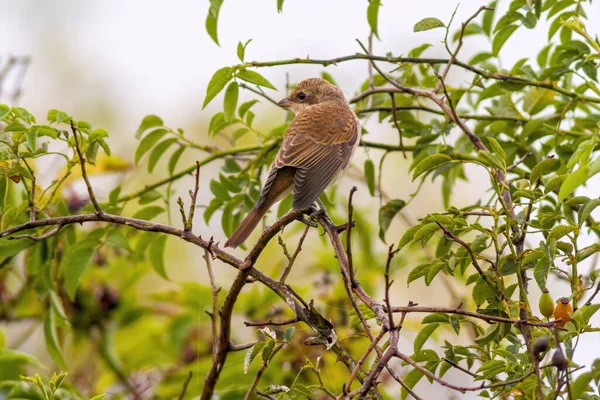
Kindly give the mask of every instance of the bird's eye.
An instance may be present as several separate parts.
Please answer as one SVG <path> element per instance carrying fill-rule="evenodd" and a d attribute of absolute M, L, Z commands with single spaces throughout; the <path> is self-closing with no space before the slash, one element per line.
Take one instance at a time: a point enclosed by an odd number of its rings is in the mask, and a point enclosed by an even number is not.
<path fill-rule="evenodd" d="M 300 93 L 299 92 L 298 97 L 300 100 L 304 100 L 306 98 L 306 94 L 304 93 Z"/>

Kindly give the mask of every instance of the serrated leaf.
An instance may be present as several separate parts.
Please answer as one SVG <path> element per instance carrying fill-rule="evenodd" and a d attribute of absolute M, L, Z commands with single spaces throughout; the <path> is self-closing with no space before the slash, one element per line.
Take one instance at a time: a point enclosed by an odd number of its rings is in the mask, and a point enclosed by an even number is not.
<path fill-rule="evenodd" d="M 426 286 L 429 286 L 437 274 L 443 269 L 446 264 L 446 263 L 442 261 L 439 261 L 435 263 L 428 269 L 426 276 L 425 274 L 425 282 Z"/>
<path fill-rule="evenodd" d="M 379 235 L 381 240 L 385 242 L 385 234 L 391 224 L 392 220 L 401 209 L 406 205 L 405 201 L 398 199 L 393 199 L 379 209 L 379 222 L 380 230 Z"/>
<path fill-rule="evenodd" d="M 480 150 L 479 149 L 478 154 L 485 162 L 485 164 L 487 164 L 493 167 L 498 168 L 502 170 L 506 170 L 506 164 L 504 160 L 505 159 L 502 159 L 497 155 L 490 152 L 486 150 Z"/>
<path fill-rule="evenodd" d="M 62 352 L 59 346 L 57 337 L 56 332 L 56 326 L 54 320 L 53 312 L 50 310 L 48 310 L 44 321 L 44 334 L 45 338 L 46 348 L 48 352 L 61 369 L 66 370 L 67 368 L 66 363 L 63 357 Z"/>
<path fill-rule="evenodd" d="M 374 196 L 375 190 L 375 169 L 373 161 L 370 159 L 366 159 L 364 165 L 364 170 L 365 178 L 368 188 L 369 192 L 371 196 Z"/>
<path fill-rule="evenodd" d="M 553 228 L 548 235 L 547 240 L 547 242 L 556 241 L 560 239 L 564 236 L 576 230 L 575 226 L 560 225 Z"/>
<path fill-rule="evenodd" d="M 166 244 L 168 237 L 166 234 L 160 234 L 154 239 L 149 247 L 149 256 L 151 265 L 154 271 L 158 274 L 165 279 L 169 279 L 167 275 L 166 270 L 164 259 L 164 255 L 166 247 Z"/>
<path fill-rule="evenodd" d="M 407 281 L 407 285 L 411 283 L 413 281 L 417 279 L 426 275 L 429 268 L 430 268 L 430 264 L 421 264 L 411 270 L 408 276 Z"/>
<path fill-rule="evenodd" d="M 546 89 L 537 87 L 531 87 L 526 93 L 523 100 L 523 107 L 524 111 L 533 116 L 544 110 L 547 106 L 551 105 L 554 99 L 556 92 Z"/>
<path fill-rule="evenodd" d="M 218 21 L 219 12 L 223 2 L 223 0 L 210 0 L 210 6 L 209 11 L 206 18 L 205 25 L 207 32 L 216 44 L 220 46 L 218 39 L 217 27 Z"/>
<path fill-rule="evenodd" d="M 212 99 L 224 89 L 227 84 L 233 77 L 233 69 L 230 67 L 224 67 L 215 72 L 212 77 L 207 87 L 205 99 L 202 108 L 203 109 L 209 104 Z"/>
<path fill-rule="evenodd" d="M 600 206 L 600 199 L 593 199 L 586 203 L 584 206 L 580 207 L 580 209 L 578 215 L 579 226 L 581 227 L 585 222 L 596 207 Z"/>
<path fill-rule="evenodd" d="M 6 200 L 8 192 L 9 184 L 9 180 L 7 176 L 5 175 L 0 175 L 0 213 L 4 213 L 5 203 L 6 205 Z"/>
<path fill-rule="evenodd" d="M 170 146 L 177 142 L 179 140 L 176 138 L 168 138 L 157 144 L 154 148 L 150 154 L 148 161 L 148 172 L 151 173 L 153 172 L 154 168 L 164 153 L 168 150 Z"/>
<path fill-rule="evenodd" d="M 551 264 L 549 260 L 545 255 L 539 259 L 534 268 L 534 277 L 541 290 L 546 289 L 546 284 L 548 275 L 550 270 Z"/>
<path fill-rule="evenodd" d="M 427 340 L 440 325 L 439 323 L 432 323 L 427 325 L 423 328 L 421 330 L 417 335 L 414 341 L 414 353 L 418 353 L 421 349 Z"/>
<path fill-rule="evenodd" d="M 421 225 L 416 225 L 406 230 L 399 242 L 397 247 L 398 251 L 408 244 L 412 242 L 414 236 L 421 227 Z"/>
<path fill-rule="evenodd" d="M 445 27 L 445 24 L 440 20 L 436 18 L 432 17 L 428 17 L 421 20 L 414 25 L 413 31 L 416 32 L 425 31 L 441 27 Z"/>
<path fill-rule="evenodd" d="M 136 150 L 135 155 L 135 164 L 137 165 L 144 154 L 150 150 L 154 145 L 168 133 L 168 130 L 163 128 L 159 128 L 144 136 L 140 142 Z"/>
<path fill-rule="evenodd" d="M 563 183 L 559 191 L 558 198 L 559 201 L 562 201 L 578 187 L 584 183 L 585 183 L 588 177 L 588 166 L 584 165 L 575 171 L 571 172 L 566 178 Z"/>
<path fill-rule="evenodd" d="M 509 38 L 514 32 L 518 27 L 515 25 L 508 25 L 503 28 L 495 34 L 492 43 L 492 53 L 494 56 L 498 56 L 499 52 L 503 46 Z"/>
<path fill-rule="evenodd" d="M 370 29 L 379 40 L 378 27 L 378 17 L 379 9 L 381 5 L 381 0 L 370 0 L 367 10 L 367 19 Z"/>
<path fill-rule="evenodd" d="M 143 133 L 147 130 L 151 128 L 157 127 L 164 126 L 163 120 L 159 117 L 151 114 L 144 117 L 135 134 L 136 139 L 139 139 Z"/>
<path fill-rule="evenodd" d="M 452 160 L 448 155 L 442 154 L 434 154 L 427 157 L 418 163 L 413 172 L 412 181 L 413 181 L 421 175 L 449 162 L 452 162 Z"/>
<path fill-rule="evenodd" d="M 449 317 L 447 314 L 441 313 L 435 313 L 425 316 L 421 322 L 421 324 L 427 324 L 436 322 L 441 323 L 445 323 L 449 322 Z"/>
<path fill-rule="evenodd" d="M 244 374 L 247 374 L 249 368 L 252 362 L 255 358 L 260 352 L 265 345 L 265 342 L 258 342 L 249 349 L 246 353 L 244 363 Z"/>
<path fill-rule="evenodd" d="M 256 71 L 244 69 L 238 71 L 236 76 L 241 79 L 248 82 L 253 83 L 257 85 L 266 87 L 271 89 L 276 90 L 276 89 L 269 81 Z"/>
<path fill-rule="evenodd" d="M 530 176 L 530 181 L 532 185 L 541 177 L 555 170 L 559 164 L 559 160 L 555 158 L 546 158 L 537 164 L 532 170 Z"/>
<path fill-rule="evenodd" d="M 238 83 L 233 80 L 228 86 L 225 92 L 224 101 L 224 115 L 225 121 L 229 122 L 233 118 L 234 118 L 238 100 L 239 92 Z"/>

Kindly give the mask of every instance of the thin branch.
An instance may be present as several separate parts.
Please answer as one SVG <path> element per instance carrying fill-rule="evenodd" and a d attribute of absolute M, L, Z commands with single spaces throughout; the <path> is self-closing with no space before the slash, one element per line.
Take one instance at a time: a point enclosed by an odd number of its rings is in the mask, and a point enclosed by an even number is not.
<path fill-rule="evenodd" d="M 301 236 L 295 251 L 288 259 L 288 264 L 285 269 L 280 279 L 280 283 L 284 283 L 288 276 L 300 251 L 302 250 L 302 246 L 309 230 L 311 225 L 306 225 L 304 232 Z"/>
<path fill-rule="evenodd" d="M 75 127 L 73 120 L 71 120 L 70 124 L 74 139 L 74 143 L 79 160 L 81 168 L 82 176 L 86 185 L 89 197 L 94 207 L 96 215 L 102 215 L 103 212 L 98 203 L 96 198 L 88 176 L 86 169 L 86 161 L 82 152 L 77 133 L 79 132 Z"/>
<path fill-rule="evenodd" d="M 433 307 L 419 306 L 407 307 L 393 306 L 391 310 L 395 313 L 401 312 L 414 313 L 441 313 L 462 315 L 483 320 L 489 323 L 500 322 L 515 325 L 520 324 L 524 325 L 549 328 L 557 330 L 567 330 L 556 325 L 557 321 L 543 322 L 536 322 L 525 320 L 518 320 L 473 312 L 464 310 L 460 308 Z"/>
<path fill-rule="evenodd" d="M 262 375 L 268 366 L 270 362 L 277 353 L 284 346 L 281 342 L 274 347 L 272 352 L 267 361 L 262 363 L 249 389 L 244 398 L 244 400 L 248 400 L 252 399 Z"/>
<path fill-rule="evenodd" d="M 185 226 L 185 231 L 192 231 L 194 212 L 196 208 L 196 201 L 199 189 L 199 182 L 200 166 L 198 161 L 196 161 L 195 181 L 194 190 L 190 191 L 190 195 L 191 201 L 189 210 L 187 223 Z"/>
<path fill-rule="evenodd" d="M 25 238 L 35 241 L 40 241 L 48 238 L 57 233 L 64 225 L 60 224 L 42 234 L 38 236 L 36 236 L 29 234 L 17 235 L 8 237 L 9 240 L 13 240 Z"/>
<path fill-rule="evenodd" d="M 532 152 L 526 152 L 526 154 L 522 157 L 509 166 L 507 167 L 507 171 L 510 171 L 514 169 L 524 162 L 526 158 L 527 158 L 533 154 Z"/>
<path fill-rule="evenodd" d="M 357 190 L 356 186 L 353 186 L 349 193 L 348 204 L 348 218 L 346 238 L 346 252 L 348 261 L 349 281 L 352 282 L 355 280 L 355 272 L 353 267 L 352 248 L 351 250 L 352 243 L 351 236 L 353 224 L 353 211 L 354 209 L 352 203 L 354 194 Z"/>
<path fill-rule="evenodd" d="M 204 248 L 204 257 L 210 282 L 212 293 L 212 311 L 209 315 L 211 320 L 213 347 L 212 352 L 214 361 L 216 356 L 217 344 L 217 337 L 218 333 L 217 326 L 217 319 L 218 297 L 219 293 L 221 289 L 217 288 L 214 277 L 212 267 L 212 259 L 208 250 Z"/>
<path fill-rule="evenodd" d="M 181 400 L 183 400 L 185 396 L 185 394 L 188 388 L 188 386 L 191 380 L 193 375 L 193 371 L 190 370 L 187 378 L 184 383 L 182 391 L 178 399 Z"/>
<path fill-rule="evenodd" d="M 392 116 L 394 124 L 398 132 L 399 138 L 399 146 L 403 148 L 402 152 L 403 154 L 404 159 L 407 159 L 406 152 L 404 148 L 403 141 L 403 135 L 401 127 L 399 125 L 397 118 L 397 109 L 396 105 L 395 94 L 394 93 L 390 93 L 391 102 L 392 108 L 391 113 L 392 111 Z"/>
<path fill-rule="evenodd" d="M 470 17 L 466 21 L 462 23 L 461 30 L 459 34 L 458 42 L 456 47 L 450 58 L 447 63 L 445 68 L 441 75 L 441 78 L 434 90 L 434 92 L 439 92 L 442 81 L 446 79 L 447 76 L 450 69 L 456 60 L 456 58 L 463 44 L 463 40 L 466 28 L 472 20 L 476 18 L 483 10 L 492 11 L 495 9 L 484 6 L 482 6 Z"/>
<path fill-rule="evenodd" d="M 252 326 L 283 326 L 292 324 L 300 321 L 298 317 L 296 317 L 291 319 L 283 321 L 278 322 L 270 320 L 268 321 L 264 321 L 254 322 L 244 321 L 244 325 L 247 327 Z"/>
<path fill-rule="evenodd" d="M 209 400 L 211 399 L 221 371 L 224 367 L 228 352 L 231 334 L 231 320 L 234 306 L 237 300 L 239 294 L 246 283 L 246 279 L 250 271 L 247 269 L 241 269 L 234 280 L 220 311 L 220 330 L 217 342 L 217 349 L 210 369 L 204 380 L 204 385 L 201 396 L 201 400 Z"/>
<path fill-rule="evenodd" d="M 469 244 L 468 244 L 458 237 L 439 222 L 436 223 L 448 238 L 464 247 L 468 253 L 471 259 L 473 265 L 481 277 L 501 298 L 505 297 L 504 295 L 493 282 L 491 282 L 489 278 L 485 273 L 479 264 L 475 255 Z"/>

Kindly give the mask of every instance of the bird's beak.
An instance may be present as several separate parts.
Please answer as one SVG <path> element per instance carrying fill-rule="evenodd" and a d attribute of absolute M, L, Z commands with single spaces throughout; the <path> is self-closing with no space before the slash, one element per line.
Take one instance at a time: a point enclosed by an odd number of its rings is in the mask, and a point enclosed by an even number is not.
<path fill-rule="evenodd" d="M 285 109 L 288 109 L 291 105 L 291 100 L 287 97 L 278 102 L 278 104 L 279 106 Z"/>

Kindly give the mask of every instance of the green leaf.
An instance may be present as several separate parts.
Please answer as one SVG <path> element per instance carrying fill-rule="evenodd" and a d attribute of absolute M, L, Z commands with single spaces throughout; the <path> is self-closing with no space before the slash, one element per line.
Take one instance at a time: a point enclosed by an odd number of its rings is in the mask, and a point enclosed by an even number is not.
<path fill-rule="evenodd" d="M 547 242 L 556 241 L 557 241 L 566 235 L 575 231 L 576 227 L 574 226 L 560 225 L 555 227 L 554 227 L 548 235 L 547 240 Z"/>
<path fill-rule="evenodd" d="M 488 137 L 486 138 L 489 143 L 490 147 L 496 155 L 498 155 L 502 160 L 506 160 L 506 155 L 502 147 L 497 141 L 494 137 Z"/>
<path fill-rule="evenodd" d="M 249 368 L 252 362 L 255 358 L 260 352 L 265 345 L 265 342 L 258 342 L 249 349 L 246 353 L 244 363 L 244 374 L 247 374 Z"/>
<path fill-rule="evenodd" d="M 60 368 L 67 371 L 67 367 L 58 343 L 56 332 L 56 327 L 52 310 L 48 310 L 44 322 L 44 333 L 47 351 Z"/>
<path fill-rule="evenodd" d="M 135 155 L 135 164 L 137 165 L 143 155 L 147 152 L 161 139 L 167 134 L 168 130 L 163 128 L 159 128 L 145 135 L 140 142 L 136 150 Z"/>
<path fill-rule="evenodd" d="M 282 11 L 284 0 L 277 0 L 277 9 L 278 13 L 281 13 Z"/>
<path fill-rule="evenodd" d="M 241 62 L 244 62 L 245 54 L 245 50 L 247 46 L 252 40 L 253 39 L 249 39 L 245 44 L 242 44 L 242 41 L 238 42 L 237 49 L 237 55 Z"/>
<path fill-rule="evenodd" d="M 97 395 L 91 398 L 90 400 L 103 400 L 106 396 L 106 394 L 100 394 L 98 395 Z"/>
<path fill-rule="evenodd" d="M 317 398 L 316 397 L 312 391 L 307 387 L 301 384 L 300 384 L 295 383 L 292 387 L 289 392 L 285 393 L 287 394 L 291 394 L 291 398 L 300 400 L 300 399 L 304 400 L 306 399 L 310 400 L 314 400 Z"/>
<path fill-rule="evenodd" d="M 265 364 L 268 362 L 271 355 L 274 347 L 275 345 L 275 340 L 269 340 L 265 345 L 263 349 L 262 356 L 263 363 Z"/>
<path fill-rule="evenodd" d="M 586 165 L 581 167 L 575 171 L 571 172 L 566 178 L 563 183 L 560 189 L 558 196 L 558 200 L 562 201 L 578 187 L 584 183 L 585 183 L 588 177 L 588 166 Z"/>
<path fill-rule="evenodd" d="M 449 162 L 452 162 L 452 160 L 448 155 L 442 154 L 434 154 L 427 157 L 418 163 L 413 172 L 412 181 L 414 181 L 421 175 Z"/>
<path fill-rule="evenodd" d="M 117 247 L 124 249 L 130 252 L 134 252 L 130 246 L 129 241 L 125 235 L 120 230 L 116 229 L 113 230 L 107 235 L 106 242 L 111 245 Z"/>
<path fill-rule="evenodd" d="M 135 136 L 138 140 L 144 132 L 149 129 L 154 127 L 165 126 L 163 121 L 160 117 L 151 114 L 144 117 L 140 125 L 137 130 Z"/>
<path fill-rule="evenodd" d="M 380 227 L 379 236 L 381 240 L 385 242 L 385 234 L 389 227 L 393 219 L 398 212 L 406 205 L 405 201 L 398 199 L 393 199 L 379 209 L 379 223 Z"/>
<path fill-rule="evenodd" d="M 367 10 L 367 19 L 370 29 L 379 40 L 378 27 L 378 17 L 379 9 L 381 5 L 381 0 L 370 0 Z"/>
<path fill-rule="evenodd" d="M 430 268 L 430 264 L 421 264 L 411 270 L 408 276 L 407 281 L 407 285 L 419 278 L 424 276 L 426 275 L 429 268 Z"/>
<path fill-rule="evenodd" d="M 118 199 L 120 195 L 121 191 L 121 185 L 120 185 L 116 187 L 109 193 L 109 203 L 115 205 L 118 203 Z"/>
<path fill-rule="evenodd" d="M 224 101 L 224 115 L 225 121 L 229 122 L 234 118 L 238 100 L 239 92 L 238 83 L 233 80 L 228 86 L 225 92 Z"/>
<path fill-rule="evenodd" d="M 371 196 L 374 196 L 375 190 L 375 170 L 373 161 L 370 159 L 366 159 L 364 165 L 364 170 L 365 178 L 368 188 L 369 192 Z"/>
<path fill-rule="evenodd" d="M 445 24 L 440 20 L 436 18 L 430 17 L 429 18 L 425 18 L 421 20 L 414 25 L 413 31 L 416 32 L 425 31 L 441 27 L 445 27 Z"/>
<path fill-rule="evenodd" d="M 212 99 L 224 89 L 227 84 L 233 77 L 233 69 L 230 67 L 224 67 L 215 72 L 210 81 L 207 87 L 206 96 L 202 108 L 203 109 L 209 104 Z"/>
<path fill-rule="evenodd" d="M 244 118 L 244 116 L 252 106 L 259 102 L 257 99 L 254 99 L 247 102 L 242 103 L 238 109 L 238 114 L 240 118 Z"/>
<path fill-rule="evenodd" d="M 62 301 L 59 297 L 54 290 L 50 290 L 49 295 L 50 293 L 50 298 L 53 312 L 55 312 L 58 317 L 62 320 L 65 325 L 69 326 L 70 324 L 63 307 Z"/>
<path fill-rule="evenodd" d="M 284 338 L 285 342 L 290 342 L 293 336 L 295 331 L 295 327 L 292 326 L 287 328 L 286 329 L 284 332 Z"/>
<path fill-rule="evenodd" d="M 222 183 L 213 179 L 210 183 L 209 187 L 211 191 L 215 196 L 217 198 L 221 200 L 228 200 L 231 198 L 227 190 L 223 185 Z"/>
<path fill-rule="evenodd" d="M 70 247 L 62 261 L 60 270 L 64 272 L 66 290 L 71 300 L 74 300 L 76 291 L 83 276 L 87 270 L 94 254 L 99 243 L 83 240 Z"/>
<path fill-rule="evenodd" d="M 8 115 L 10 111 L 10 107 L 5 104 L 0 104 L 0 119 L 2 119 L 7 115 Z M 56 111 L 55 109 L 54 111 Z"/>
<path fill-rule="evenodd" d="M 412 369 L 411 371 L 406 374 L 403 378 L 405 385 L 411 389 L 419 382 L 424 375 L 420 370 L 416 369 Z M 401 400 L 405 400 L 408 396 L 408 392 L 403 386 L 401 392 Z"/>
<path fill-rule="evenodd" d="M 583 223 L 587 220 L 591 213 L 596 207 L 600 206 L 600 199 L 593 199 L 580 208 L 578 215 L 579 227 L 583 226 Z M 1 188 L 0 191 L 1 193 Z M 0 205 L 1 207 L 1 202 Z"/>
<path fill-rule="evenodd" d="M 133 218 L 148 221 L 153 219 L 164 212 L 166 210 L 165 209 L 159 206 L 151 205 L 153 206 L 148 206 L 141 209 L 134 214 Z"/>
<path fill-rule="evenodd" d="M 248 82 L 253 83 L 257 85 L 266 87 L 275 90 L 277 89 L 265 78 L 262 75 L 255 71 L 245 69 L 238 71 L 236 76 L 241 79 Z"/>
<path fill-rule="evenodd" d="M 161 142 L 156 145 L 150 154 L 148 161 L 148 172 L 151 173 L 153 172 L 154 168 L 162 156 L 168 149 L 168 148 L 179 140 L 176 138 L 168 138 Z"/>
<path fill-rule="evenodd" d="M 188 147 L 184 146 L 180 146 L 177 150 L 174 151 L 169 160 L 168 166 L 168 170 L 170 175 L 173 175 L 177 164 L 182 154 L 185 150 Z"/>
<path fill-rule="evenodd" d="M 585 372 L 580 375 L 573 381 L 571 385 L 570 398 L 575 399 L 581 399 L 584 392 L 588 391 L 590 384 L 595 377 L 597 380 L 597 374 L 591 372 Z"/>
<path fill-rule="evenodd" d="M 504 170 L 506 169 L 506 165 L 504 159 L 501 159 L 498 155 L 490 153 L 489 151 L 485 150 L 480 150 L 479 149 L 478 154 L 483 160 L 485 164 Z"/>
<path fill-rule="evenodd" d="M 5 175 L 0 175 L 0 213 L 4 213 L 4 209 L 8 192 L 9 182 L 8 177 Z"/>
<path fill-rule="evenodd" d="M 414 353 L 418 353 L 421 349 L 427 340 L 440 325 L 439 323 L 432 323 L 427 325 L 423 328 L 421 330 L 416 337 L 414 341 Z"/>
<path fill-rule="evenodd" d="M 399 250 L 401 249 L 412 241 L 415 235 L 422 226 L 423 225 L 417 225 L 410 228 L 406 231 L 405 232 L 399 242 L 397 248 Z"/>
<path fill-rule="evenodd" d="M 549 260 L 545 255 L 539 259 L 534 268 L 534 277 L 541 290 L 546 289 L 546 285 L 547 279 L 550 269 L 551 264 Z"/>
<path fill-rule="evenodd" d="M 207 32 L 216 44 L 220 46 L 218 39 L 217 27 L 219 12 L 223 2 L 223 0 L 210 0 L 210 6 L 209 11 L 207 15 L 205 25 Z"/>
<path fill-rule="evenodd" d="M 159 275 L 165 279 L 169 279 L 167 275 L 164 260 L 164 255 L 166 247 L 166 244 L 168 237 L 166 234 L 160 234 L 154 239 L 149 247 L 149 256 L 151 265 L 154 271 Z"/>
<path fill-rule="evenodd" d="M 546 158 L 537 164 L 532 170 L 530 176 L 530 183 L 533 185 L 541 177 L 555 170 L 559 165 L 559 160 L 555 158 Z"/>
<path fill-rule="evenodd" d="M 492 44 L 492 53 L 494 56 L 498 56 L 499 52 L 505 43 L 518 27 L 515 25 L 508 25 L 497 32 L 494 36 Z"/>
<path fill-rule="evenodd" d="M 443 269 L 446 264 L 444 261 L 439 261 L 431 265 L 431 266 L 428 270 L 426 275 L 425 276 L 425 282 L 426 286 L 429 286 L 437 274 Z"/>
<path fill-rule="evenodd" d="M 523 107 L 524 111 L 533 116 L 544 110 L 547 106 L 551 105 L 553 101 L 556 94 L 555 92 L 547 89 L 536 87 L 531 87 L 527 92 L 524 97 L 523 103 Z"/>

